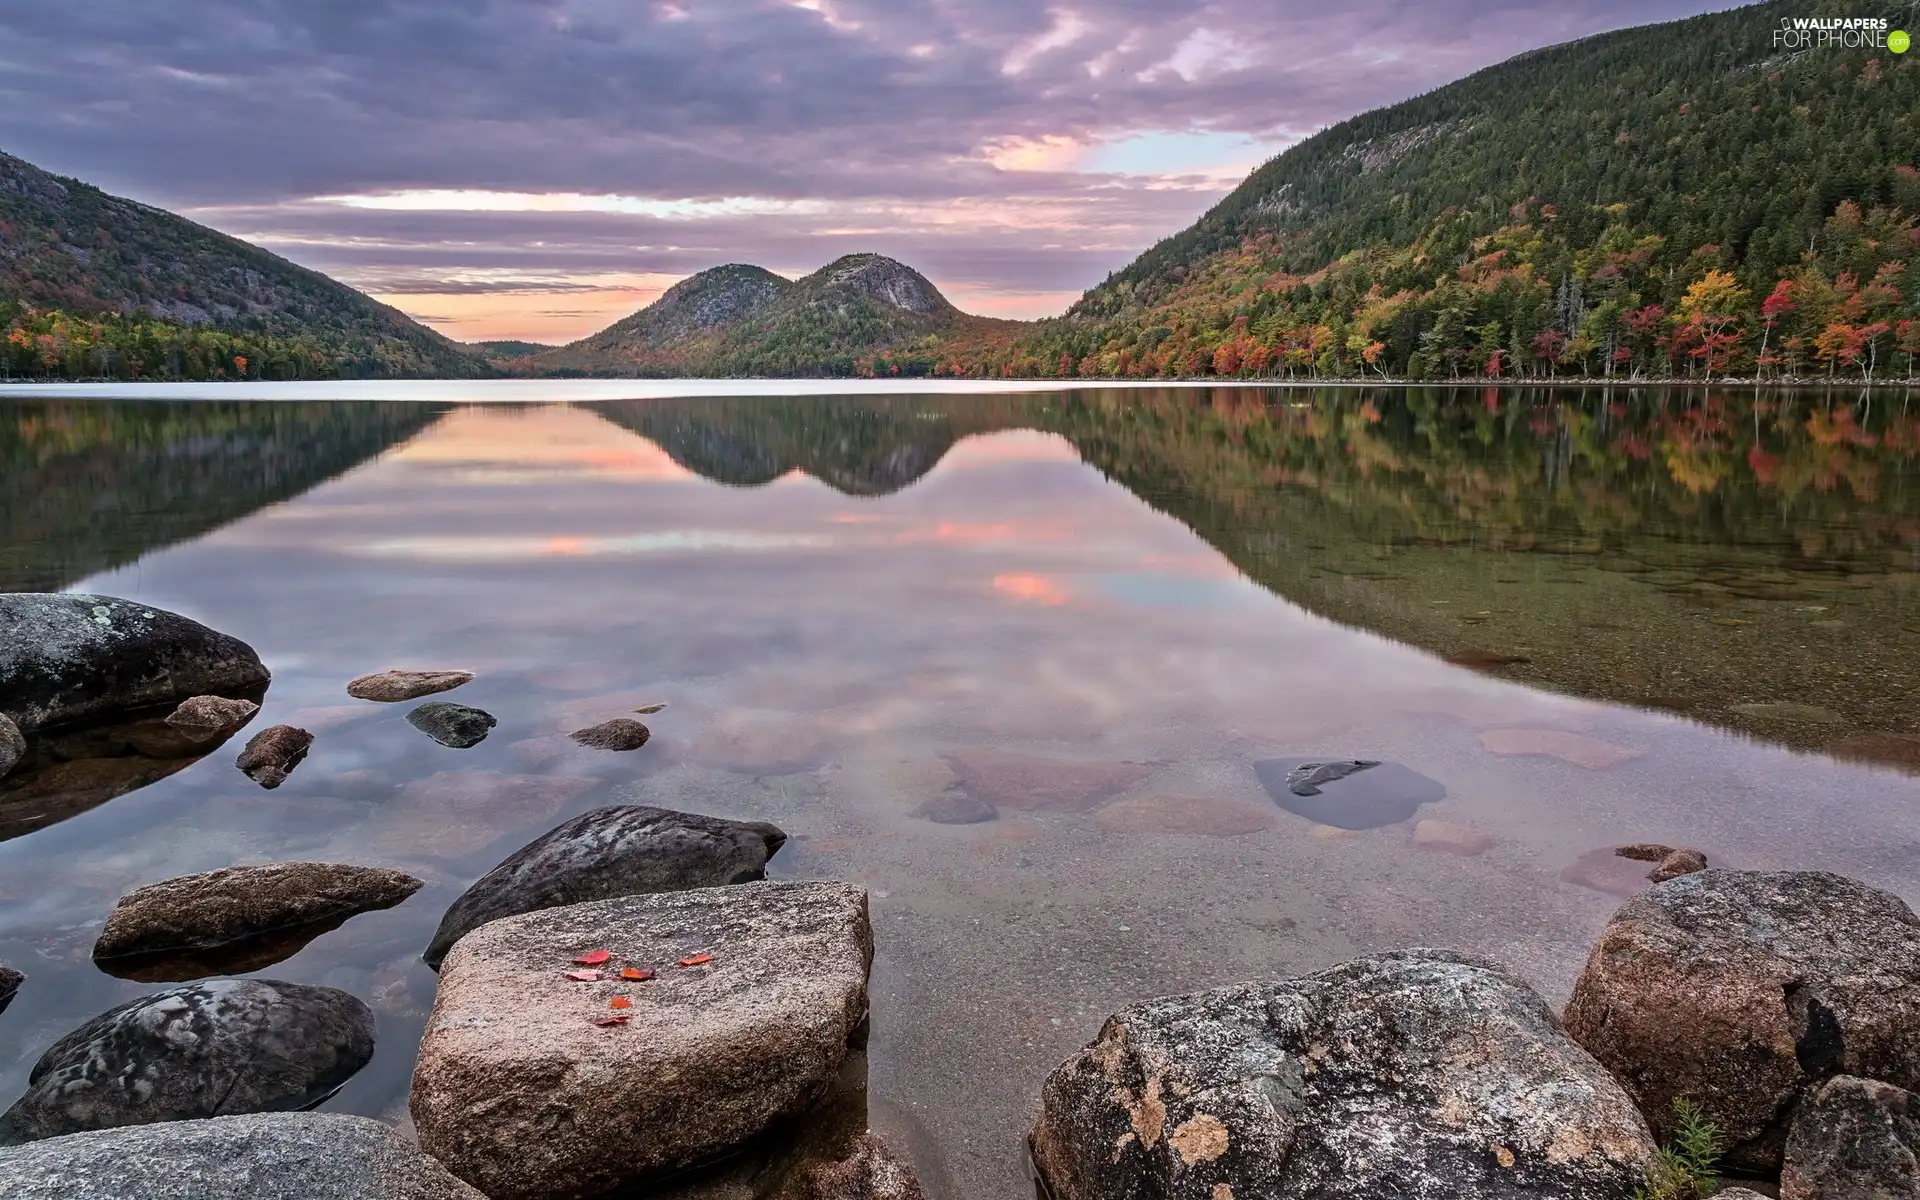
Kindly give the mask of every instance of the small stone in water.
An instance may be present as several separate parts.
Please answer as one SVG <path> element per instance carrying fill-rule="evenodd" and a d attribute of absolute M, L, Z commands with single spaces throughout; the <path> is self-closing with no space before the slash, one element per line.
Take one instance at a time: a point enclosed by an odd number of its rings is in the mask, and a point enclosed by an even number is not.
<path fill-rule="evenodd" d="M 617 718 L 592 727 L 576 731 L 570 735 L 574 741 L 584 746 L 614 751 L 630 751 L 645 745 L 650 737 L 650 731 L 645 724 L 628 718 Z"/>
<path fill-rule="evenodd" d="M 396 702 L 410 700 L 456 688 L 475 678 L 472 672 L 455 670 L 389 670 L 356 678 L 347 685 L 348 694 L 359 699 L 384 702 Z"/>
<path fill-rule="evenodd" d="M 441 744 L 450 748 L 467 749 L 484 740 L 497 721 L 491 714 L 479 709 L 450 702 L 427 702 L 410 711 L 407 718 L 408 722 Z"/>
<path fill-rule="evenodd" d="M 236 766 L 264 788 L 276 789 L 306 756 L 315 738 L 308 731 L 285 725 L 276 725 L 261 731 L 250 740 L 236 760 Z"/>

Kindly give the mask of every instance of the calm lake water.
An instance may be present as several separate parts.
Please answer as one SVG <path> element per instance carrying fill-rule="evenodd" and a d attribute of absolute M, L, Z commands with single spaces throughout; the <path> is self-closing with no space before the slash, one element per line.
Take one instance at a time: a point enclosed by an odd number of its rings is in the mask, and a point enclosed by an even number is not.
<path fill-rule="evenodd" d="M 1583 852 L 1631 840 L 1696 845 L 1724 866 L 1831 868 L 1920 901 L 1920 418 L 1897 399 L 1644 390 L 1184 389 L 608 399 L 610 385 L 539 385 L 491 405 L 454 386 L 361 388 L 354 402 L 115 399 L 0 393 L 0 589 L 98 591 L 180 611 L 251 642 L 275 674 L 255 729 L 286 721 L 319 735 L 311 756 L 278 791 L 262 791 L 232 767 L 238 742 L 110 800 L 0 790 L 0 958 L 30 978 L 0 1022 L 0 1106 L 14 1099 L 41 1050 L 87 1017 L 149 989 L 95 969 L 88 949 L 118 895 L 162 878 L 235 864 L 311 858 L 403 867 L 429 884 L 397 909 L 360 916 L 259 975 L 347 988 L 380 1013 L 380 1052 L 328 1107 L 397 1119 L 434 982 L 417 958 L 448 902 L 507 852 L 577 811 L 625 800 L 777 822 L 792 835 L 774 875 L 848 878 L 870 887 L 877 938 L 870 1065 L 874 1121 L 909 1152 L 937 1194 L 983 1200 L 1030 1195 L 1021 1147 L 1043 1076 L 1132 999 L 1318 969 L 1362 953 L 1419 944 L 1454 945 L 1503 959 L 1558 1004 L 1618 898 L 1562 876 Z M 1276 804 L 1252 764 L 1287 757 L 1369 758 L 1411 769 L 1445 789 L 1409 819 L 1345 830 L 1297 798 Z M 500 724 L 477 748 L 447 750 L 405 724 L 407 708 L 350 701 L 346 680 L 387 666 L 470 668 L 480 677 L 448 698 L 490 710 Z M 620 756 L 571 747 L 565 732 L 663 701 L 649 746 Z M 956 789 L 1000 804 L 997 821 L 942 826 L 913 811 Z M 1423 818 L 1479 831 L 1492 847 L 1464 855 L 1415 840 Z"/>

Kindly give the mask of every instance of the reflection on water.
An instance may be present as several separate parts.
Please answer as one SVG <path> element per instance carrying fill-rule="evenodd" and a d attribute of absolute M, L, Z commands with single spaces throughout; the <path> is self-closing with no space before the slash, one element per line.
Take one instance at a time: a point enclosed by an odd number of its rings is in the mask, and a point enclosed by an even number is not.
<path fill-rule="evenodd" d="M 1727 865 L 1835 868 L 1914 898 L 1920 878 L 1920 820 L 1911 776 L 1855 760 L 1912 765 L 1920 608 L 1914 419 L 1841 396 L 1769 401 L 1660 391 L 1373 392 L 1227 389 L 1010 395 L 705 399 L 440 409 L 378 404 L 0 403 L 9 499 L 0 544 L 10 586 L 75 586 L 175 609 L 252 642 L 276 676 L 252 729 L 289 722 L 318 736 L 309 758 L 274 792 L 236 771 L 231 744 L 201 759 L 83 758 L 167 767 L 131 792 L 59 809 L 0 845 L 0 960 L 30 977 L 0 1022 L 0 1104 L 20 1093 L 31 1061 L 62 1032 L 149 986 L 99 971 L 88 956 L 106 909 L 128 889 L 187 872 L 294 858 L 398 867 L 428 882 L 410 901 L 279 948 L 264 976 L 347 988 L 380 1014 L 381 1049 L 329 1107 L 397 1118 L 435 980 L 418 959 L 447 905 L 476 877 L 539 832 L 596 805 L 629 800 L 780 824 L 792 836 L 770 873 L 850 878 L 871 888 L 877 935 L 869 1107 L 936 1177 L 967 1198 L 1025 1195 L 1019 1143 L 1042 1077 L 1126 999 L 1326 966 L 1363 952 L 1426 942 L 1489 952 L 1559 997 L 1617 899 L 1573 865 L 1593 848 L 1637 841 L 1698 847 Z M 479 677 L 450 696 L 499 720 L 481 744 L 448 749 L 406 723 L 407 706 L 352 702 L 345 681 L 387 667 L 472 669 Z M 576 745 L 569 732 L 661 703 L 646 747 L 617 755 Z"/>

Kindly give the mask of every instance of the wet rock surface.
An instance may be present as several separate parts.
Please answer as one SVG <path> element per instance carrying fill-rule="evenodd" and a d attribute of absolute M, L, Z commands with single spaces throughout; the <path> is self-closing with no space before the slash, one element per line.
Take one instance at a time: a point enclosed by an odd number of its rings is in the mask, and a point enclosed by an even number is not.
<path fill-rule="evenodd" d="M 763 878 L 766 864 L 786 841 L 786 834 L 776 826 L 636 805 L 599 808 L 573 818 L 525 846 L 479 879 L 449 908 L 423 958 L 436 967 L 461 935 L 501 917 L 619 896 L 658 893 L 749 882 Z"/>
<path fill-rule="evenodd" d="M 195 695 L 240 692 L 264 687 L 271 677 L 255 652 L 246 643 L 172 612 L 112 597 L 78 594 L 0 593 L 0 695 L 6 696 L 7 713 L 22 731 L 105 716 L 126 710 L 179 701 Z"/>
<path fill-rule="evenodd" d="M 816 1167 L 808 1172 L 802 1194 L 806 1200 L 926 1200 L 925 1193 L 909 1165 L 901 1159 L 879 1138 L 869 1131 L 860 1138 L 853 1153 L 845 1159 Z"/>
<path fill-rule="evenodd" d="M 71 1134 L 0 1152 L 0 1194 L 12 1200 L 309 1200 L 485 1200 L 480 1194 L 376 1120 L 340 1114 L 266 1113 L 154 1124 Z"/>
<path fill-rule="evenodd" d="M 236 767 L 265 789 L 277 788 L 306 756 L 314 741 L 313 735 L 305 730 L 286 725 L 275 725 L 261 731 L 250 740 L 236 760 Z"/>
<path fill-rule="evenodd" d="M 1900 1087 L 1844 1074 L 1829 1080 L 1802 1100 L 1788 1134 L 1780 1191 L 1781 1200 L 1907 1200 L 1920 1195 L 1920 1098 Z"/>
<path fill-rule="evenodd" d="M 192 697 L 182 702 L 165 720 L 166 725 L 178 731 L 192 743 L 212 742 L 225 737 L 240 729 L 258 713 L 260 706 L 250 700 L 203 695 Z"/>
<path fill-rule="evenodd" d="M 1490 962 L 1442 950 L 1410 950 L 1365 958 L 1301 979 L 1245 984 L 1133 1005 L 1110 1017 L 1097 1040 L 1047 1079 L 1031 1143 L 1034 1161 L 1054 1200 L 1154 1196 L 1172 1200 L 1222 1200 L 1226 1197 L 1299 1196 L 1327 1200 L 1494 1200 L 1551 1195 L 1576 1200 L 1629 1200 L 1655 1157 L 1656 1145 L 1627 1095 L 1590 1056 L 1571 1041 L 1537 994 Z"/>
<path fill-rule="evenodd" d="M 1154 772 L 1154 765 L 1138 763 L 1081 763 L 988 749 L 960 749 L 944 755 L 955 771 L 959 787 L 976 799 L 1004 810 L 1084 812 L 1091 810 L 1138 784 Z"/>
<path fill-rule="evenodd" d="M 617 718 L 594 726 L 576 731 L 570 735 L 573 741 L 588 747 L 614 751 L 631 751 L 645 745 L 651 736 L 649 728 L 641 722 L 627 718 Z"/>
<path fill-rule="evenodd" d="M 92 952 L 96 960 L 126 959 L 128 966 L 165 966 L 167 959 L 182 959 L 189 970 L 196 955 L 179 952 L 230 951 L 272 935 L 319 924 L 336 924 L 355 914 L 395 906 L 423 886 L 421 879 L 389 869 L 320 862 L 292 862 L 229 868 L 167 880 L 135 890 L 122 897 L 109 914 Z"/>
<path fill-rule="evenodd" d="M 1398 763 L 1327 756 L 1263 759 L 1253 765 L 1260 783 L 1280 807 L 1317 824 L 1350 830 L 1372 829 L 1411 819 L 1422 805 L 1445 799 L 1446 789 L 1441 784 Z"/>
<path fill-rule="evenodd" d="M 18 991 L 26 977 L 22 972 L 0 965 L 0 1013 L 3 1013 Z"/>
<path fill-rule="evenodd" d="M 382 702 L 402 702 L 453 689 L 472 681 L 475 677 L 472 672 L 456 670 L 388 670 L 358 677 L 348 683 L 346 691 L 354 698 Z"/>
<path fill-rule="evenodd" d="M 1664 1137 L 1669 1131 L 1673 1101 L 1683 1097 L 1695 1102 L 1731 1141 L 1724 1160 L 1735 1169 L 1763 1175 L 1779 1170 L 1789 1122 L 1806 1093 L 1838 1073 L 1862 1075 L 1910 1088 L 1920 1086 L 1920 921 L 1898 896 L 1825 872 L 1755 872 L 1708 869 L 1654 885 L 1619 909 L 1603 933 L 1575 986 L 1565 1016 L 1569 1032 L 1616 1075 Z"/>
<path fill-rule="evenodd" d="M 4 713 L 0 713 L 0 779 L 10 773 L 26 753 L 27 744 L 22 733 L 13 720 Z"/>
<path fill-rule="evenodd" d="M 337 989 L 254 979 L 225 979 L 164 989 L 107 1011 L 59 1039 L 42 1055 L 30 1073 L 28 1090 L 0 1119 L 0 1145 L 121 1126 L 253 1112 L 299 1109 L 320 1102 L 366 1064 L 374 1051 L 375 1017 L 363 1002 Z"/>
<path fill-rule="evenodd" d="M 484 740 L 497 721 L 491 714 L 476 708 L 451 702 L 435 701 L 419 705 L 408 713 L 407 721 L 443 746 L 459 749 L 470 748 Z"/>
<path fill-rule="evenodd" d="M 838 883 L 760 883 L 596 901 L 505 918 L 474 930 L 449 952 L 415 1072 L 410 1107 L 424 1148 L 495 1200 L 599 1193 L 647 1182 L 720 1157 L 815 1102 L 836 1078 L 866 1011 L 866 982 L 873 946 L 864 890 Z M 597 948 L 611 952 L 600 981 L 573 981 L 563 973 L 574 958 Z M 650 982 L 623 982 L 614 967 L 656 970 Z M 611 1008 L 614 997 L 629 997 L 631 1007 Z"/>

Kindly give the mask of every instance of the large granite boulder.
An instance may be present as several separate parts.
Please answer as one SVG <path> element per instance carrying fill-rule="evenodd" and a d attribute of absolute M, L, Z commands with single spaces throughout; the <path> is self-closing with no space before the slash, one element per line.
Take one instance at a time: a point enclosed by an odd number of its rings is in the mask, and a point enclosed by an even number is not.
<path fill-rule="evenodd" d="M 814 1103 L 832 1083 L 865 1016 L 872 941 L 864 890 L 841 883 L 763 883 L 625 897 L 532 912 L 491 922 L 462 938 L 447 956 L 413 1078 L 410 1108 L 424 1148 L 495 1200 L 601 1194 L 718 1159 Z"/>
<path fill-rule="evenodd" d="M 1490 962 L 1442 950 L 1416 949 L 1363 958 L 1309 977 L 1235 986 L 1136 1004 L 1109 1018 L 1096 1040 L 1047 1079 L 1031 1144 L 1034 1162 L 1054 1200 L 1212 1200 L 1283 1196 L 1314 1200 L 1515 1200 L 1629 1200 L 1645 1182 L 1658 1150 L 1643 1119 L 1619 1085 L 1565 1033 L 1547 1005 L 1523 983 Z"/>
<path fill-rule="evenodd" d="M 786 840 L 785 833 L 772 824 L 740 821 L 637 805 L 597 808 L 565 822 L 522 848 L 479 879 L 449 908 L 423 958 L 436 969 L 454 943 L 467 932 L 500 917 L 624 895 L 659 893 L 761 880 L 767 862 Z"/>
<path fill-rule="evenodd" d="M 193 975 L 218 973 L 191 970 L 197 959 L 219 965 L 224 954 L 281 934 L 311 928 L 314 936 L 358 913 L 397 905 L 423 886 L 422 880 L 395 870 L 334 863 L 292 862 L 228 868 L 170 879 L 136 889 L 121 898 L 110 913 L 92 951 L 96 960 L 128 959 L 129 965 L 163 966 L 174 958 Z"/>
<path fill-rule="evenodd" d="M 179 1121 L 71 1134 L 0 1152 L 0 1194 L 11 1200 L 457 1200 L 486 1199 L 381 1122 L 340 1114 L 268 1113 Z"/>
<path fill-rule="evenodd" d="M 1920 1097 L 1900 1087 L 1844 1074 L 1829 1080 L 1802 1099 L 1788 1134 L 1781 1183 L 1781 1200 L 1912 1200 L 1920 1195 Z"/>
<path fill-rule="evenodd" d="M 1669 1133 L 1675 1099 L 1691 1100 L 1730 1139 L 1725 1161 L 1739 1171 L 1768 1176 L 1779 1169 L 1789 1123 L 1799 1097 L 1837 1073 L 1859 1075 L 1920 1088 L 1920 920 L 1897 896 L 1824 872 L 1759 872 L 1707 869 L 1656 884 L 1619 908 L 1591 953 L 1565 1012 L 1567 1030 L 1621 1081 L 1663 1138 Z"/>
<path fill-rule="evenodd" d="M 301 1109 L 322 1101 L 370 1060 L 375 1041 L 375 1017 L 364 1003 L 337 989 L 254 979 L 224 979 L 166 989 L 116 1007 L 62 1037 L 42 1055 L 29 1074 L 27 1091 L 0 1119 L 0 1145 L 112 1127 L 253 1112 Z"/>
<path fill-rule="evenodd" d="M 254 650 L 242 641 L 165 610 L 110 597 L 72 594 L 0 593 L 0 695 L 5 697 L 7 715 L 24 731 L 210 694 L 241 692 L 263 688 L 271 677 Z"/>

